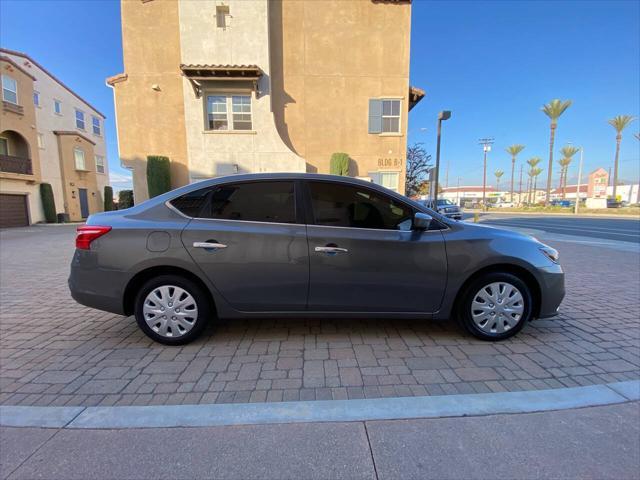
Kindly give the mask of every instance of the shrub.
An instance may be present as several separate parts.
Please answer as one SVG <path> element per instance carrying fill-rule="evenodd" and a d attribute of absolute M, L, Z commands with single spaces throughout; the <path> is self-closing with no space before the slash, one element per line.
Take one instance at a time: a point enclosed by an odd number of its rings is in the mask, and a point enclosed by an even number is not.
<path fill-rule="evenodd" d="M 56 223 L 57 219 L 56 212 L 55 202 L 51 185 L 48 183 L 40 183 L 40 191 L 41 197 L 44 213 L 45 219 L 47 223 Z"/>
<path fill-rule="evenodd" d="M 334 175 L 347 176 L 349 175 L 349 155 L 345 153 L 334 153 L 331 157 L 330 169 L 330 173 Z"/>
<path fill-rule="evenodd" d="M 132 190 L 120 190 L 118 198 L 118 210 L 129 208 L 134 205 L 134 199 Z"/>
<path fill-rule="evenodd" d="M 113 199 L 113 190 L 111 186 L 105 186 L 104 189 L 104 211 L 111 211 L 115 209 Z"/>
<path fill-rule="evenodd" d="M 147 181 L 149 197 L 151 198 L 167 192 L 171 190 L 170 167 L 170 161 L 168 157 L 160 156 L 147 156 Z"/>

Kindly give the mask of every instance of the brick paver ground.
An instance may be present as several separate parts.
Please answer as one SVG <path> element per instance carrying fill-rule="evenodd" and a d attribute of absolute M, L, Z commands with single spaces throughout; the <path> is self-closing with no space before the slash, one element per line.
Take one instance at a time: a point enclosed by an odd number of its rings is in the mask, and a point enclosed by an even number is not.
<path fill-rule="evenodd" d="M 282 320 L 220 321 L 212 325 L 201 339 L 186 347 L 166 347 L 150 341 L 139 330 L 132 317 L 127 318 L 82 307 L 71 300 L 66 283 L 75 234 L 71 227 L 33 227 L 0 231 L 0 403 L 10 405 L 129 405 L 285 401 L 474 393 L 559 388 L 640 378 L 640 259 L 639 254 L 566 242 L 556 242 L 565 268 L 568 293 L 558 318 L 530 323 L 516 338 L 496 344 L 481 342 L 463 333 L 452 323 L 386 320 Z"/>

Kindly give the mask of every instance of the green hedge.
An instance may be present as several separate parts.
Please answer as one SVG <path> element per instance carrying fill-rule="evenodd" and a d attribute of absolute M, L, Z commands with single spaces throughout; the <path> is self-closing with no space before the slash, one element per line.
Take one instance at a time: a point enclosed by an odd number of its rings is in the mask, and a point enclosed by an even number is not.
<path fill-rule="evenodd" d="M 105 186 L 104 189 L 104 211 L 111 211 L 115 209 L 113 199 L 113 190 L 111 186 Z"/>
<path fill-rule="evenodd" d="M 118 209 L 120 210 L 132 207 L 134 204 L 133 190 L 120 190 L 118 198 Z"/>
<path fill-rule="evenodd" d="M 147 180 L 149 199 L 167 192 L 171 190 L 170 167 L 170 161 L 168 157 L 162 156 L 147 156 Z"/>
<path fill-rule="evenodd" d="M 331 155 L 330 172 L 332 175 L 349 176 L 349 155 L 345 153 L 338 152 Z"/>
<path fill-rule="evenodd" d="M 57 219 L 56 212 L 55 202 L 51 185 L 48 183 L 40 183 L 40 191 L 44 214 L 47 223 L 56 223 Z"/>

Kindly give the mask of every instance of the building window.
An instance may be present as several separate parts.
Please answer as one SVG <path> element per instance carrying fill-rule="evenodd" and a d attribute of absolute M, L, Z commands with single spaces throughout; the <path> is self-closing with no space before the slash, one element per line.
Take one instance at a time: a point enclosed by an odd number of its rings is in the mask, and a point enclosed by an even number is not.
<path fill-rule="evenodd" d="M 75 112 L 76 122 L 76 126 L 78 129 L 85 130 L 85 119 L 84 112 L 76 109 Z"/>
<path fill-rule="evenodd" d="M 101 127 L 100 120 L 98 117 L 92 116 L 92 125 L 93 133 L 96 135 L 100 136 L 101 134 Z"/>
<path fill-rule="evenodd" d="M 216 8 L 216 26 L 219 28 L 226 29 L 227 25 L 226 22 L 226 18 L 230 13 L 229 6 L 225 5 L 217 5 Z"/>
<path fill-rule="evenodd" d="M 227 111 L 227 98 L 224 96 L 219 96 L 207 96 L 208 129 L 211 130 L 228 130 Z"/>
<path fill-rule="evenodd" d="M 236 130 L 245 131 L 252 130 L 251 95 L 235 95 L 231 96 L 221 95 L 210 95 L 206 97 L 207 101 L 207 123 L 206 128 L 209 130 Z"/>
<path fill-rule="evenodd" d="M 38 147 L 41 149 L 43 149 L 45 148 L 44 141 L 44 134 L 42 133 L 38 133 L 37 136 Z"/>
<path fill-rule="evenodd" d="M 35 106 L 40 106 L 40 96 L 39 92 L 35 91 L 34 90 L 33 97 L 33 101 Z"/>
<path fill-rule="evenodd" d="M 382 100 L 382 133 L 400 133 L 400 100 Z"/>
<path fill-rule="evenodd" d="M 251 107 L 251 97 L 247 95 L 247 96 L 234 95 L 232 98 L 233 126 L 233 130 L 252 130 Z"/>
<path fill-rule="evenodd" d="M 400 133 L 400 121 L 401 99 L 369 99 L 369 133 Z"/>
<path fill-rule="evenodd" d="M 99 155 L 95 155 L 96 171 L 96 172 L 101 173 L 105 173 L 105 168 L 104 157 Z"/>
<path fill-rule="evenodd" d="M 375 183 L 393 191 L 397 192 L 399 187 L 399 172 L 386 172 L 382 171 L 380 172 L 371 172 L 369 175 L 373 183 Z"/>
<path fill-rule="evenodd" d="M 83 150 L 77 147 L 75 148 L 74 149 L 74 154 L 75 166 L 76 170 L 86 170 L 85 158 L 85 154 Z"/>
<path fill-rule="evenodd" d="M 17 88 L 17 83 L 15 79 L 6 75 L 2 75 L 2 92 L 3 100 L 18 105 Z"/>
<path fill-rule="evenodd" d="M 8 141 L 6 138 L 2 137 L 0 137 L 0 155 L 9 155 L 8 145 Z"/>
<path fill-rule="evenodd" d="M 62 105 L 61 101 L 57 100 L 54 99 L 54 113 L 60 115 L 62 114 Z"/>

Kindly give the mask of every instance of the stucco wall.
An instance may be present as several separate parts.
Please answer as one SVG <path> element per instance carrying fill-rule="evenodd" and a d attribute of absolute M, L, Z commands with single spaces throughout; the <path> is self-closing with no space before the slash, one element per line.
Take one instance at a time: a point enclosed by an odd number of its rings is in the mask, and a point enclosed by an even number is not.
<path fill-rule="evenodd" d="M 146 2 L 121 0 L 124 67 L 127 76 L 125 80 L 113 84 L 117 120 L 119 151 L 122 163 L 133 170 L 134 192 L 136 204 L 148 198 L 146 175 L 146 159 L 148 155 L 163 155 L 170 158 L 172 187 L 176 187 L 188 183 L 187 159 L 184 120 L 183 89 L 180 67 L 180 42 L 178 5 L 177 1 L 156 1 Z"/>
<path fill-rule="evenodd" d="M 273 0 L 270 4 L 273 108 L 277 126 L 285 142 L 297 153 L 306 159 L 309 171 L 328 173 L 331 154 L 335 152 L 347 152 L 354 161 L 351 173 L 356 176 L 368 176 L 369 172 L 382 171 L 400 171 L 399 191 L 404 192 L 408 104 L 411 7 L 410 3 L 376 2 L 369 0 L 327 0 L 321 1 Z M 401 132 L 397 134 L 368 134 L 368 104 L 369 98 L 402 98 Z"/>
<path fill-rule="evenodd" d="M 183 88 L 189 164 L 192 180 L 229 174 L 243 172 L 305 171 L 304 160 L 291 151 L 281 139 L 275 126 L 270 99 L 269 31 L 267 0 L 231 0 L 224 2 L 229 8 L 230 15 L 226 18 L 227 28 L 216 27 L 216 6 L 219 2 L 212 0 L 180 1 L 180 27 L 182 64 L 257 65 L 264 73 L 258 84 L 259 94 L 254 91 L 251 82 L 220 83 L 209 82 L 203 86 L 207 91 L 218 94 L 241 92 L 252 96 L 252 132 L 205 131 L 204 101 L 206 90 L 202 98 L 197 98 L 191 85 L 187 79 L 183 79 Z"/>
<path fill-rule="evenodd" d="M 82 221 L 80 206 L 79 189 L 87 189 L 88 204 L 90 214 L 103 211 L 103 192 L 100 191 L 95 173 L 95 165 L 91 165 L 95 152 L 93 144 L 82 137 L 77 135 L 63 134 L 65 135 L 57 135 L 57 148 L 59 153 L 62 177 L 64 205 L 65 209 L 69 215 L 71 221 Z M 75 148 L 81 149 L 85 155 L 86 171 L 76 169 L 74 153 Z"/>

